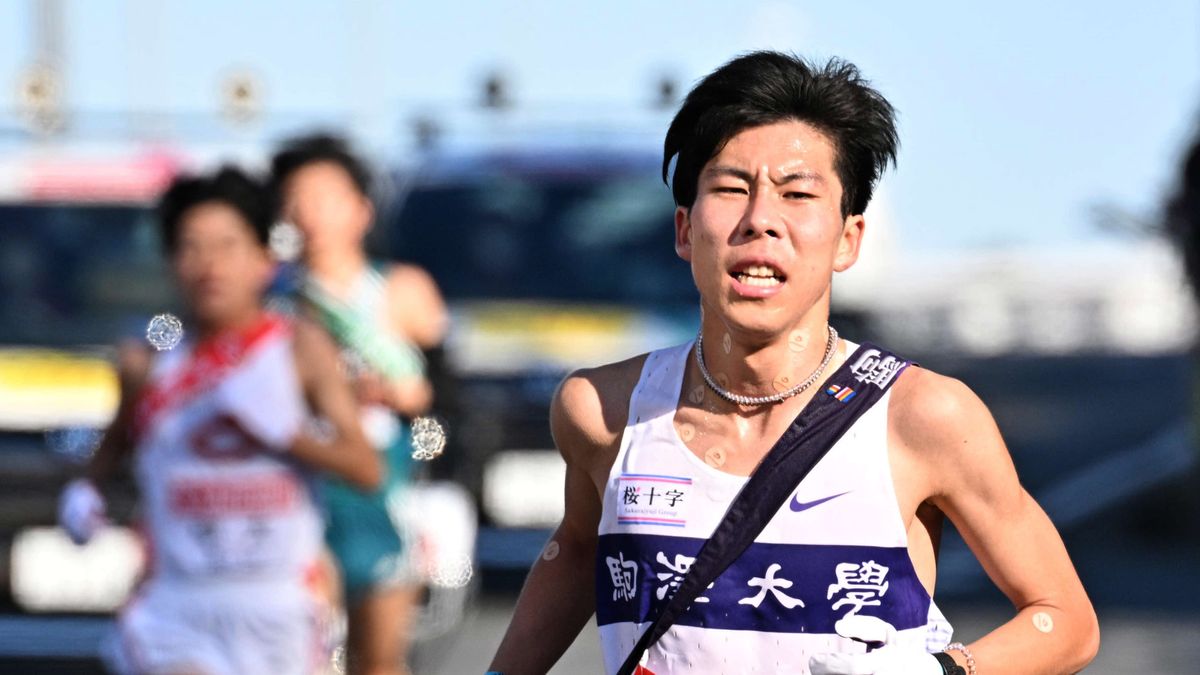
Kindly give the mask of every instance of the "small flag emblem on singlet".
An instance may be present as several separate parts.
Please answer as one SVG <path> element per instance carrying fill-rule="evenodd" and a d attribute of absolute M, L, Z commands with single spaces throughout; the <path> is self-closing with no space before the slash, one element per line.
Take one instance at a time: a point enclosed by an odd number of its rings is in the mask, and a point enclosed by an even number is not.
<path fill-rule="evenodd" d="M 852 388 L 834 384 L 829 386 L 826 393 L 832 396 L 839 401 L 845 403 L 854 397 L 856 393 Z"/>

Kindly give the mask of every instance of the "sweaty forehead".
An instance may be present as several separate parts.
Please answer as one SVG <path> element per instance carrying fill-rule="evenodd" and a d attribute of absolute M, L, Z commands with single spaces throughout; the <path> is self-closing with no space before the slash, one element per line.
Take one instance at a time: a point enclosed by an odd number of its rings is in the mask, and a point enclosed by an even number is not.
<path fill-rule="evenodd" d="M 766 170 L 773 178 L 802 175 L 811 179 L 834 181 L 834 147 L 828 136 L 809 124 L 798 121 L 786 121 L 746 129 L 733 136 L 709 162 L 705 168 L 706 173 L 721 168 L 733 168 L 756 175 Z"/>

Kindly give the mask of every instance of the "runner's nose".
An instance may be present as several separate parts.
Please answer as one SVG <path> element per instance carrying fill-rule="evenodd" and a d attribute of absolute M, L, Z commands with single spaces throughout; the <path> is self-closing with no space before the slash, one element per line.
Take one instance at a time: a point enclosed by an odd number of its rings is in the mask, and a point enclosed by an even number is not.
<path fill-rule="evenodd" d="M 752 193 L 748 202 L 739 230 L 740 234 L 747 239 L 752 239 L 764 236 L 780 239 L 782 231 L 778 220 L 778 216 L 769 199 L 764 196 Z"/>

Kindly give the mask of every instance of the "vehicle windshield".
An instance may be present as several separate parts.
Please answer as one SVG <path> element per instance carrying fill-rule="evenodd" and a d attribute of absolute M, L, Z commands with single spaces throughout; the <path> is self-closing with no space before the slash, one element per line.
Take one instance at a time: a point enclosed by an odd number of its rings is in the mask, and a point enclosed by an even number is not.
<path fill-rule="evenodd" d="M 153 212 L 143 207 L 102 205 L 0 205 L 0 345 L 62 346 L 108 344 L 137 330 L 154 313 L 177 310 L 174 287 L 167 275 Z"/>
<path fill-rule="evenodd" d="M 390 257 L 413 261 L 430 271 L 448 298 L 456 300 L 520 299 L 578 301 L 637 305 L 694 304 L 697 297 L 688 265 L 676 256 L 673 244 L 673 202 L 667 189 L 653 172 L 629 172 L 610 175 L 546 175 L 492 174 L 416 187 L 406 196 L 387 234 Z"/>

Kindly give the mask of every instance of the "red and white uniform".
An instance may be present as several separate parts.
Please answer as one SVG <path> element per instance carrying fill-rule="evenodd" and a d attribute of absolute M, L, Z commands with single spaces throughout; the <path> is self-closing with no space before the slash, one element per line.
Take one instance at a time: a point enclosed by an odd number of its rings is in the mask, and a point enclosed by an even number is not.
<path fill-rule="evenodd" d="M 308 417 L 295 367 L 290 328 L 281 318 L 267 314 L 258 324 L 238 333 L 223 335 L 196 346 L 182 344 L 156 361 L 136 412 L 135 476 L 140 489 L 143 519 L 150 546 L 150 576 L 120 617 L 121 645 L 118 668 L 132 672 L 310 673 L 317 657 L 315 607 L 305 584 L 314 572 L 322 541 L 322 524 L 306 473 L 286 454 L 286 445 Z"/>

